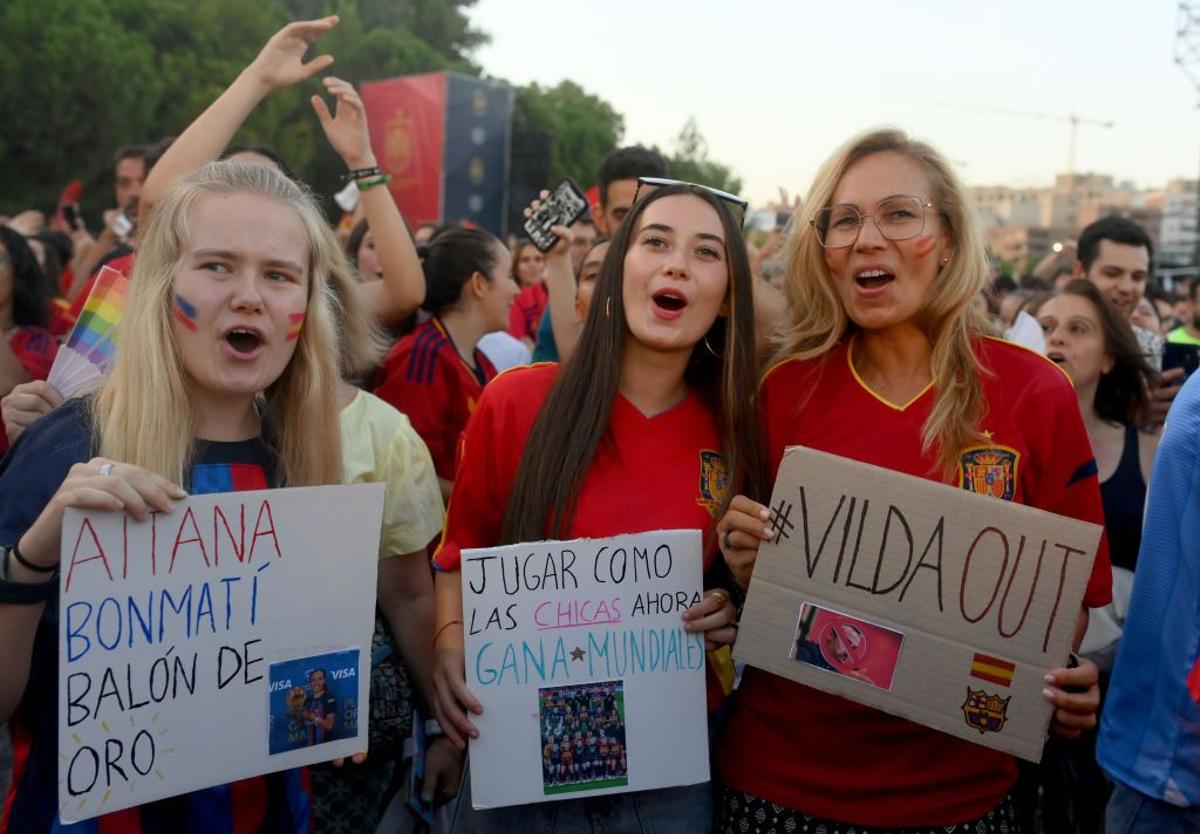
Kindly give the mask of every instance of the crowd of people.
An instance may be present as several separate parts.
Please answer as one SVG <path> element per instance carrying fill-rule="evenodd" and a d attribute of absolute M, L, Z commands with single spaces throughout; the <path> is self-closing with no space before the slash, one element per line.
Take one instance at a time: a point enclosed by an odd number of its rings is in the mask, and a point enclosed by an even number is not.
<path fill-rule="evenodd" d="M 271 147 L 230 145 L 242 124 L 267 97 L 328 71 L 332 58 L 304 55 L 338 19 L 290 23 L 178 138 L 116 151 L 114 205 L 94 237 L 72 204 L 0 218 L 0 547 L 0 712 L 13 743 L 14 765 L 0 833 L 197 831 L 373 832 L 406 776 L 398 738 L 420 719 L 429 738 L 421 796 L 451 810 L 438 822 L 454 832 L 825 832 L 1172 832 L 1200 828 L 1200 479 L 1200 383 L 1185 377 L 1200 341 L 1200 280 L 1155 281 L 1152 239 L 1130 219 L 1103 217 L 1020 280 L 995 276 L 964 186 L 939 151 L 894 129 L 868 131 L 833 151 L 781 232 L 755 247 L 743 230 L 744 200 L 698 183 L 673 181 L 664 158 L 641 146 L 612 150 L 597 169 L 598 203 L 546 250 L 457 222 L 409 224 L 397 208 L 370 143 L 365 110 L 353 84 L 325 74 L 312 115 L 357 187 L 357 206 L 331 224 L 302 180 Z M 58 573 L 60 533 L 67 508 L 120 511 L 140 520 L 215 487 L 210 470 L 235 462 L 252 474 L 244 488 L 373 482 L 386 484 L 378 569 L 374 645 L 389 646 L 403 704 L 391 722 L 373 722 L 366 756 L 197 791 L 69 826 L 58 819 Z M 760 544 L 775 535 L 767 498 L 785 447 L 797 444 L 973 491 L 966 460 L 981 449 L 1008 456 L 1007 479 L 992 495 L 1105 527 L 1079 612 L 1072 654 L 1044 679 L 1053 717 L 1041 765 L 1019 765 L 1015 758 L 751 667 L 735 677 L 729 655 Z M 654 529 L 702 530 L 706 591 L 682 616 L 683 628 L 705 639 L 712 782 L 666 789 L 571 796 L 578 788 L 622 781 L 627 769 L 619 684 L 547 690 L 541 700 L 542 774 L 556 802 L 473 810 L 465 754 L 483 707 L 465 681 L 461 550 L 554 538 L 597 538 Z M 78 315 L 102 265 L 130 277 L 114 367 L 95 394 L 66 400 L 46 380 L 57 346 Z"/>

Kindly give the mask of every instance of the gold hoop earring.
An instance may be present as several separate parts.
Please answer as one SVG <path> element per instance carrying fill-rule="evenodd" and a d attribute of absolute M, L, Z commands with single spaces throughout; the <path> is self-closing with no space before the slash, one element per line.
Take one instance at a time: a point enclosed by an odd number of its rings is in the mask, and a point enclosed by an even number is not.
<path fill-rule="evenodd" d="M 606 318 L 611 318 L 611 296 L 606 297 L 605 310 L 605 314 Z"/>
<path fill-rule="evenodd" d="M 712 356 L 718 359 L 722 358 L 720 353 L 719 355 L 711 346 L 708 340 L 707 334 L 703 337 L 702 342 L 704 346 Z"/>

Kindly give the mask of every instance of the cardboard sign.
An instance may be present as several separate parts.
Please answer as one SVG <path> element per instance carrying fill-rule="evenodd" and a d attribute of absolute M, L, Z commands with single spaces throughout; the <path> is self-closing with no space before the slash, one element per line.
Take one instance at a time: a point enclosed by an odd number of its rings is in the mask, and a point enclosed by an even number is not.
<path fill-rule="evenodd" d="M 471 716 L 481 734 L 470 742 L 473 807 L 485 808 L 698 783 L 709 780 L 704 637 L 683 630 L 682 611 L 701 599 L 703 570 L 700 531 L 660 531 L 595 540 L 553 541 L 462 551 L 462 579 L 467 685 L 484 706 L 483 716 Z"/>
<path fill-rule="evenodd" d="M 178 502 L 175 510 L 140 523 L 121 513 L 68 510 L 63 521 L 59 646 L 59 801 L 62 820 L 72 822 L 190 791 L 344 756 L 366 749 L 370 658 L 383 484 L 238 492 L 197 496 Z"/>
<path fill-rule="evenodd" d="M 784 454 L 771 502 L 776 538 L 760 547 L 735 649 L 736 660 L 962 738 L 1034 761 L 1039 761 L 1053 709 L 1041 696 L 1047 670 L 1065 665 L 1101 531 L 1099 526 L 805 448 L 792 446 Z"/>

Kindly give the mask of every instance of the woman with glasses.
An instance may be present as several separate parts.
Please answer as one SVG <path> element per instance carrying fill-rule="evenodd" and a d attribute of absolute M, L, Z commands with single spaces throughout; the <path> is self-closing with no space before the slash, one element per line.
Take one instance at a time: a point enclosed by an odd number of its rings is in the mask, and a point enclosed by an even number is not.
<path fill-rule="evenodd" d="M 575 355 L 567 362 L 509 371 L 488 384 L 467 427 L 442 543 L 435 557 L 438 629 L 435 633 L 437 706 L 442 726 L 458 745 L 479 734 L 469 716 L 482 708 L 465 683 L 460 553 L 463 549 L 551 539 L 596 538 L 657 529 L 701 529 L 704 533 L 706 567 L 716 559 L 715 521 L 731 491 L 707 485 L 757 481 L 761 463 L 760 438 L 752 387 L 757 376 L 751 274 L 740 230 L 718 196 L 698 185 L 673 184 L 642 195 L 610 243 Z M 469 790 L 464 786 L 456 832 L 535 831 L 708 832 L 712 821 L 712 797 L 708 784 L 588 798 L 471 812 Z M 712 589 L 682 615 L 687 631 L 704 634 L 709 648 L 732 642 L 734 609 L 725 590 Z M 556 770 L 579 771 L 579 745 L 571 753 L 559 749 Z M 560 239 L 553 257 L 567 257 L 569 230 L 557 226 Z M 546 772 L 555 767 L 554 749 L 543 751 Z M 608 760 L 618 762 L 621 752 L 609 745 Z"/>
<path fill-rule="evenodd" d="M 1102 524 L 1100 497 L 1093 458 L 1069 378 L 1042 356 L 986 335 L 988 328 L 971 303 L 987 281 L 985 253 L 964 190 L 941 154 L 897 131 L 883 130 L 856 137 L 823 165 L 789 236 L 787 290 L 793 317 L 782 338 L 781 360 L 766 373 L 760 391 L 769 472 L 776 472 L 786 445 L 802 445 L 969 490 L 978 487 L 967 468 L 982 455 L 1002 461 L 1002 478 L 989 486 L 997 497 Z M 756 669 L 747 669 L 718 757 L 725 785 L 720 832 L 855 831 L 859 834 L 916 829 L 961 832 L 1017 831 L 1010 791 L 1018 774 L 1014 758 Z M 1072 738 L 1095 723 L 1098 703 L 1096 667 L 1085 661 L 1082 667 L 1052 670 L 1044 694 L 1055 707 L 1052 732 Z M 718 525 L 725 558 L 742 588 L 749 582 L 759 543 L 770 536 L 768 509 L 740 495 Z M 1103 547 L 1096 560 L 1083 605 L 1100 606 L 1110 598 L 1110 563 Z M 1086 609 L 1078 612 L 1077 640 L 1087 622 Z"/>

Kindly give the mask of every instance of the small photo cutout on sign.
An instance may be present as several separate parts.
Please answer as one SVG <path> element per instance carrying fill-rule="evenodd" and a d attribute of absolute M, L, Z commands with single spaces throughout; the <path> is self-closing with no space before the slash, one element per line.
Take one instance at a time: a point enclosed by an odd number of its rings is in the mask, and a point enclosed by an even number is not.
<path fill-rule="evenodd" d="M 541 735 L 543 789 L 545 795 L 627 786 L 628 772 L 623 681 L 616 680 L 539 689 L 539 720 Z"/>
<path fill-rule="evenodd" d="M 854 679 L 884 690 L 891 690 L 904 638 L 903 633 L 835 610 L 804 602 L 800 607 L 796 632 L 789 656 L 793 660 L 825 671 Z"/>
<path fill-rule="evenodd" d="M 307 657 L 271 664 L 268 679 L 270 736 L 269 753 L 273 755 L 356 736 L 358 731 L 358 673 L 359 651 L 355 649 Z"/>

